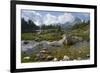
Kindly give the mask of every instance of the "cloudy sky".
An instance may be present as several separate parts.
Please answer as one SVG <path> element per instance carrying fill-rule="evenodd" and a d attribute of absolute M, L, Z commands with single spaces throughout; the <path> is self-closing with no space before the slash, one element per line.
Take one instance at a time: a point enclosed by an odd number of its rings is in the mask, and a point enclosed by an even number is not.
<path fill-rule="evenodd" d="M 79 12 L 81 13 L 77 12 L 62 12 L 48 11 L 42 11 L 28 10 L 21 10 L 21 18 L 24 18 L 27 22 L 30 18 L 30 20 L 35 21 L 33 22 L 37 25 L 39 25 L 46 24 L 44 25 L 55 24 L 59 23 L 63 24 L 67 22 L 74 22 L 76 18 L 78 18 L 82 20 L 82 21 L 85 20 L 86 21 L 90 19 L 90 14 L 89 13 L 85 13 Z"/>

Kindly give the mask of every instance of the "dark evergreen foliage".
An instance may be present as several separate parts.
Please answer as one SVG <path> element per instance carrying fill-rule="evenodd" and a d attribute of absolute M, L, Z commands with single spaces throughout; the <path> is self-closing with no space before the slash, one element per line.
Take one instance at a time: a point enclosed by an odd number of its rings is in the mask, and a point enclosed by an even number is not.
<path fill-rule="evenodd" d="M 31 20 L 25 21 L 23 17 L 21 20 L 21 30 L 22 34 L 24 32 L 36 32 L 34 31 L 39 30 L 39 26 L 35 25 L 35 23 Z"/>

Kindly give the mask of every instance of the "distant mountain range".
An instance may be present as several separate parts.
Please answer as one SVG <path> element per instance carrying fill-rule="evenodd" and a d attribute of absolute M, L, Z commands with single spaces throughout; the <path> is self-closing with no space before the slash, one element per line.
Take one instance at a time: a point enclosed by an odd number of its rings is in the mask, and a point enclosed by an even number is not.
<path fill-rule="evenodd" d="M 33 32 L 33 30 L 39 30 L 40 26 L 41 25 L 36 25 L 32 20 L 26 21 L 22 18 L 21 22 L 22 32 Z M 68 30 L 69 29 L 76 24 L 82 23 L 83 22 L 80 18 L 76 17 L 74 21 L 69 21 L 68 23 L 68 21 L 63 24 L 61 23 L 49 24 L 49 25 L 45 24 L 44 24 L 46 28 L 50 25 L 51 25 L 52 25 L 52 28 L 56 26 L 54 25 L 58 25 L 62 27 L 61 28 L 64 30 Z M 67 19 L 66 18 L 66 20 L 67 20 Z"/>
<path fill-rule="evenodd" d="M 82 22 L 82 20 L 78 18 L 74 18 L 76 19 L 72 22 L 67 22 L 63 24 L 60 24 L 60 23 L 56 25 L 61 25 L 62 29 L 66 30 L 70 29 L 73 25 L 78 24 Z"/>

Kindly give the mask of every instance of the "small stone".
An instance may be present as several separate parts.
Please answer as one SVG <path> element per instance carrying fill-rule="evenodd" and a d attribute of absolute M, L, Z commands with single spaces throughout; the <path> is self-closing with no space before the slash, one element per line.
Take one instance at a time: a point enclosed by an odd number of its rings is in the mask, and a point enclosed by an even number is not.
<path fill-rule="evenodd" d="M 24 59 L 28 59 L 27 60 L 31 58 L 27 56 L 28 57 L 24 57 Z"/>
<path fill-rule="evenodd" d="M 90 55 L 88 54 L 85 56 L 90 57 Z"/>
<path fill-rule="evenodd" d="M 81 57 L 78 57 L 77 60 L 81 60 Z"/>
<path fill-rule="evenodd" d="M 49 56 L 51 55 L 47 56 L 47 60 L 53 60 L 53 56 Z"/>
<path fill-rule="evenodd" d="M 54 58 L 53 61 L 57 61 L 57 58 Z"/>
<path fill-rule="evenodd" d="M 66 54 L 63 58 L 63 61 L 69 60 L 70 59 Z"/>
<path fill-rule="evenodd" d="M 79 53 L 82 53 L 80 50 Z"/>
<path fill-rule="evenodd" d="M 45 52 L 47 51 L 44 50 L 40 51 L 40 53 L 47 53 Z"/>

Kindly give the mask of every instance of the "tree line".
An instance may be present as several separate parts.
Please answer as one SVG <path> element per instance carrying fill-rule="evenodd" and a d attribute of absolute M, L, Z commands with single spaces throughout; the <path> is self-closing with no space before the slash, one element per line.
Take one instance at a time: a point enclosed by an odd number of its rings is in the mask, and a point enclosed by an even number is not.
<path fill-rule="evenodd" d="M 36 32 L 36 30 L 44 30 L 51 29 L 55 29 L 59 31 L 61 31 L 61 26 L 59 25 L 53 25 L 55 24 L 48 25 L 42 24 L 41 26 L 37 26 L 32 20 L 25 21 L 25 19 L 23 18 L 21 18 L 21 30 L 22 34 L 24 32 Z"/>
<path fill-rule="evenodd" d="M 21 20 L 21 30 L 22 34 L 24 32 L 32 32 L 39 29 L 39 27 L 31 20 L 25 21 L 23 17 Z"/>

